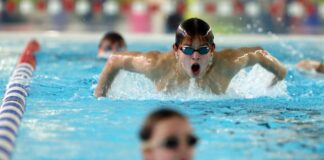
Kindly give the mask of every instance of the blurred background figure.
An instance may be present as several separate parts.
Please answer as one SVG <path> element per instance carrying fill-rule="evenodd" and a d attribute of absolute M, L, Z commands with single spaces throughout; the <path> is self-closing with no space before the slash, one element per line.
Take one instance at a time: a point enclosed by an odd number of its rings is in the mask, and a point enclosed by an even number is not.
<path fill-rule="evenodd" d="M 143 159 L 148 160 L 189 160 L 193 159 L 194 146 L 196 145 L 198 140 L 193 133 L 191 126 L 189 122 L 185 116 L 178 112 L 170 109 L 160 109 L 151 113 L 146 119 L 140 131 L 140 139 L 142 143 L 142 147 Z"/>
<path fill-rule="evenodd" d="M 101 40 L 98 47 L 98 57 L 101 58 L 108 58 L 110 54 L 116 52 L 120 52 L 127 51 L 127 48 L 126 43 L 122 36 L 118 33 L 114 32 L 109 32 L 104 35 L 104 36 Z"/>
<path fill-rule="evenodd" d="M 297 64 L 296 65 L 297 68 L 305 71 L 315 71 L 319 73 L 324 73 L 324 63 L 319 61 L 311 60 L 303 60 L 301 61 Z"/>
<path fill-rule="evenodd" d="M 324 34 L 324 0 L 261 0 L 257 1 L 249 0 L 0 0 L 0 31 L 19 30 L 26 30 L 45 31 L 49 30 L 78 32 L 81 31 L 92 31 L 103 32 L 115 30 L 119 32 L 144 33 L 173 33 L 181 21 L 193 17 L 198 17 L 210 22 L 215 33 L 248 33 L 263 34 L 267 33 L 298 34 Z"/>

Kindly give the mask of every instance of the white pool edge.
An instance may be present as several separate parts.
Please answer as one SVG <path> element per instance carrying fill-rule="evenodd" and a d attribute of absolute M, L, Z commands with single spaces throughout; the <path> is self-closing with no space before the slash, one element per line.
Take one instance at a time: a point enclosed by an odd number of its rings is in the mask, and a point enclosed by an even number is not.
<path fill-rule="evenodd" d="M 43 40 L 57 40 L 85 42 L 94 41 L 99 41 L 105 33 L 103 32 L 87 32 L 83 33 L 73 32 L 59 32 L 55 31 L 37 32 L 23 32 L 17 31 L 19 32 L 0 32 L 0 40 L 8 40 L 13 41 L 17 39 L 20 40 L 27 41 L 33 38 Z M 229 45 L 234 43 L 237 44 L 259 43 L 266 42 L 271 42 L 292 40 L 313 41 L 324 41 L 324 35 L 287 35 L 265 34 L 239 34 L 233 35 L 215 34 L 215 43 L 223 45 Z M 125 33 L 121 33 L 127 41 L 136 41 L 165 42 L 170 42 L 174 41 L 174 34 L 141 34 Z"/>

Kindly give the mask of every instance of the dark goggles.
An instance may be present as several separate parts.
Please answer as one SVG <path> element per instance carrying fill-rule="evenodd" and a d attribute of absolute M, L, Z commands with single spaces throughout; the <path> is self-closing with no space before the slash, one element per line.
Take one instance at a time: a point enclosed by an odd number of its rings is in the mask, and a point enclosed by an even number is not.
<path fill-rule="evenodd" d="M 210 49 L 208 46 L 204 46 L 197 49 L 191 48 L 193 47 L 185 46 L 179 49 L 186 55 L 192 55 L 196 50 L 199 54 L 204 55 L 206 54 L 209 53 Z"/>
<path fill-rule="evenodd" d="M 162 146 L 168 149 L 173 150 L 177 149 L 179 147 L 180 143 L 180 139 L 178 137 L 174 136 L 171 136 L 167 138 L 162 142 Z M 198 138 L 197 137 L 193 135 L 190 135 L 186 137 L 185 141 L 186 145 L 190 147 L 194 147 L 197 143 L 198 142 Z"/>
<path fill-rule="evenodd" d="M 113 47 L 109 46 L 105 48 L 104 51 L 107 52 L 111 51 L 113 49 L 111 48 Z"/>

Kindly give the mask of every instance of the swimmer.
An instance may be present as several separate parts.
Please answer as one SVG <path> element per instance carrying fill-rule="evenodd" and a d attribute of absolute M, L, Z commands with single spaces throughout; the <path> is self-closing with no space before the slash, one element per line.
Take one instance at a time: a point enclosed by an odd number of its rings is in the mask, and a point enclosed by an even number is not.
<path fill-rule="evenodd" d="M 315 71 L 319 73 L 324 73 L 324 63 L 319 62 L 321 61 L 309 60 L 303 60 L 298 63 L 296 65 L 297 68 L 305 71 Z"/>
<path fill-rule="evenodd" d="M 193 133 L 191 126 L 186 117 L 179 113 L 175 111 L 168 109 L 160 109 L 150 114 L 145 121 L 140 132 L 140 139 L 142 143 L 142 151 L 144 160 L 189 160 L 193 159 L 194 148 L 198 141 L 197 137 Z"/>
<path fill-rule="evenodd" d="M 100 76 L 94 95 L 98 97 L 106 96 L 116 76 L 120 70 L 125 70 L 142 74 L 151 80 L 155 84 L 157 91 L 171 92 L 177 89 L 188 88 L 190 82 L 190 78 L 194 80 L 198 87 L 210 91 L 215 94 L 224 94 L 226 91 L 233 77 L 243 68 L 258 64 L 274 74 L 275 76 L 270 86 L 274 85 L 279 81 L 284 79 L 286 74 L 286 69 L 280 62 L 266 51 L 260 47 L 229 49 L 225 49 L 219 52 L 215 50 L 214 37 L 210 26 L 202 20 L 197 18 L 191 18 L 180 24 L 177 30 L 176 35 L 175 42 L 171 51 L 163 54 L 157 51 L 152 51 L 145 54 L 137 52 L 116 53 L 111 55 L 104 68 Z"/>
<path fill-rule="evenodd" d="M 127 50 L 127 49 L 125 41 L 121 35 L 117 33 L 113 32 L 107 32 L 103 38 L 102 38 L 98 47 L 98 55 L 97 53 L 98 58 L 108 58 L 110 54 L 111 54 L 115 52 L 123 52 Z"/>

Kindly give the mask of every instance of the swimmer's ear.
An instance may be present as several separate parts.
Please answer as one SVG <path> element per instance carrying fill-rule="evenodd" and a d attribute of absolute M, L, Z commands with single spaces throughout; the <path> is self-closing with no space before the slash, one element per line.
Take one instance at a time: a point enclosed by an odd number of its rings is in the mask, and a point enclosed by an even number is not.
<path fill-rule="evenodd" d="M 176 44 L 172 44 L 174 45 L 172 46 L 174 51 L 177 51 L 178 49 L 177 45 Z"/>
<path fill-rule="evenodd" d="M 212 51 L 215 51 L 216 47 L 215 43 L 210 44 L 212 45 Z"/>
<path fill-rule="evenodd" d="M 175 54 L 176 59 L 178 59 L 178 51 L 177 53 L 178 48 L 176 44 L 173 44 L 174 56 Z"/>

